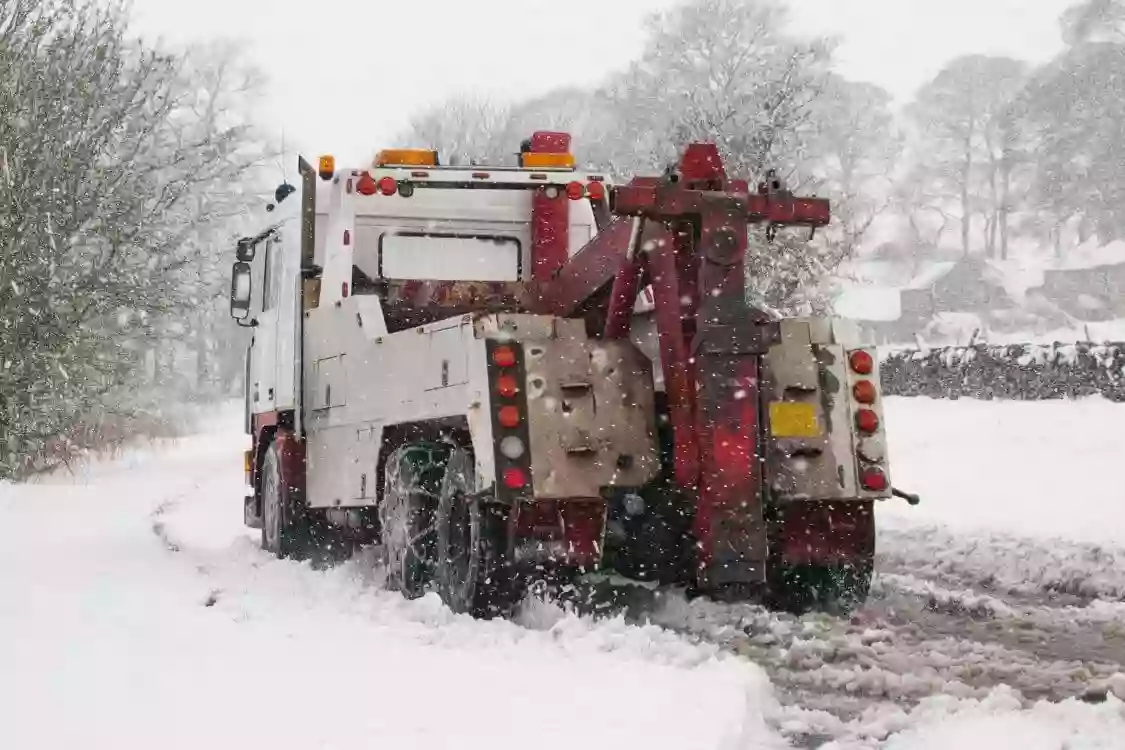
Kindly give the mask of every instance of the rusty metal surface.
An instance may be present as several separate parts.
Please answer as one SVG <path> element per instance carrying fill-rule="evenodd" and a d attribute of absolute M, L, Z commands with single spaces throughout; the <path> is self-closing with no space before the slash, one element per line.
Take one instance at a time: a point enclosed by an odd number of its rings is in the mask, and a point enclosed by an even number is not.
<path fill-rule="evenodd" d="M 654 477 L 659 469 L 655 432 L 651 364 L 629 341 L 587 341 L 581 320 L 559 320 L 554 339 L 524 341 L 533 481 L 537 498 L 599 498 L 602 486 L 639 487 Z"/>

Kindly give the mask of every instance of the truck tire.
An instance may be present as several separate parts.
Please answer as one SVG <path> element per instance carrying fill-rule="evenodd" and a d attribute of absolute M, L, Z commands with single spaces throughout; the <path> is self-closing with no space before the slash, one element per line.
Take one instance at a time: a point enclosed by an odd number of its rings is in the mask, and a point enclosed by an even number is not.
<path fill-rule="evenodd" d="M 769 510 L 771 551 L 767 568 L 768 587 L 767 602 L 771 607 L 799 614 L 815 611 L 846 615 L 863 605 L 869 594 L 874 568 L 876 533 L 873 503 L 822 503 L 818 513 L 807 515 L 812 506 L 787 506 L 783 509 L 775 506 Z M 787 510 L 799 510 L 797 518 L 808 518 L 789 530 L 790 537 L 796 534 L 801 544 L 808 544 L 810 538 L 821 537 L 821 560 L 785 561 L 782 551 L 785 547 L 784 514 Z M 826 543 L 836 547 L 834 551 L 823 549 Z"/>
<path fill-rule="evenodd" d="M 451 452 L 443 478 L 436 521 L 437 539 L 436 577 L 441 598 L 456 613 L 466 613 L 478 618 L 509 617 L 522 598 L 523 583 L 510 563 L 508 552 L 508 513 L 506 508 L 494 503 L 485 503 L 475 491 L 473 459 L 465 450 L 456 447 Z"/>
<path fill-rule="evenodd" d="M 800 615 L 814 611 L 824 612 L 837 615 L 848 615 L 863 605 L 869 594 L 874 565 L 868 561 L 857 564 L 841 565 L 811 565 L 789 566 L 780 565 L 770 572 L 770 603 L 772 607 Z"/>
<path fill-rule="evenodd" d="M 302 510 L 283 478 L 281 455 L 276 442 L 271 441 L 264 452 L 259 488 L 262 504 L 262 516 L 261 545 L 263 549 L 281 558 L 302 558 L 308 553 L 308 535 Z"/>
<path fill-rule="evenodd" d="M 279 557 L 300 560 L 312 558 L 317 562 L 330 563 L 345 557 L 347 551 L 340 532 L 327 521 L 323 514 L 308 509 L 299 493 L 290 487 L 284 476 L 280 450 L 275 440 L 271 441 L 264 452 L 259 488 L 262 504 L 261 546 L 265 550 Z"/>
<path fill-rule="evenodd" d="M 398 448 L 388 457 L 384 474 L 384 489 L 379 511 L 381 540 L 387 588 L 401 591 L 407 599 L 421 597 L 432 580 L 436 555 L 435 519 L 450 446 L 438 443 L 409 443 Z"/>

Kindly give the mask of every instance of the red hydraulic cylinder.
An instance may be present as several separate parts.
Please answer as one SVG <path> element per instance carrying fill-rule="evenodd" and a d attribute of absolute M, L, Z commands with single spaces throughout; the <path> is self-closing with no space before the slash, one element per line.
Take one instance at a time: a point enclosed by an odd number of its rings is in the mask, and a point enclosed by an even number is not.
<path fill-rule="evenodd" d="M 569 216 L 570 202 L 563 191 L 557 190 L 552 198 L 545 188 L 535 192 L 532 198 L 531 242 L 532 246 L 532 279 L 537 282 L 546 282 L 553 278 L 569 259 Z M 567 153 L 570 149 L 570 135 L 562 132 L 539 131 L 533 134 L 529 144 L 531 153 Z"/>

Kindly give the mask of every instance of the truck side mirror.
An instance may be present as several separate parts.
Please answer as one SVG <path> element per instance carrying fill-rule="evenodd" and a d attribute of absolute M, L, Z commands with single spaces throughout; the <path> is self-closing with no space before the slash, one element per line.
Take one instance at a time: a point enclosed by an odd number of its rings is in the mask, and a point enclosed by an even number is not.
<path fill-rule="evenodd" d="M 253 261 L 256 253 L 256 247 L 252 238 L 242 238 L 237 241 L 236 252 L 237 260 L 248 263 Z"/>
<path fill-rule="evenodd" d="M 232 278 L 230 294 L 230 306 L 231 316 L 241 323 L 249 314 L 250 310 L 252 286 L 251 267 L 248 262 L 238 261 L 232 266 Z"/>

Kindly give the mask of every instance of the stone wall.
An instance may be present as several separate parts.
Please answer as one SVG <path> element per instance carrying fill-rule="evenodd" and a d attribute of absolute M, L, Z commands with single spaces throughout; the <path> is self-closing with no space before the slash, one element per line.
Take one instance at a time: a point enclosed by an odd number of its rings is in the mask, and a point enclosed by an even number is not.
<path fill-rule="evenodd" d="M 884 392 L 888 395 L 958 398 L 1032 400 L 1081 397 L 1098 394 L 1115 401 L 1125 401 L 1125 342 L 1105 344 L 1086 343 L 1045 345 L 984 345 L 887 352 L 882 359 L 881 376 Z"/>

